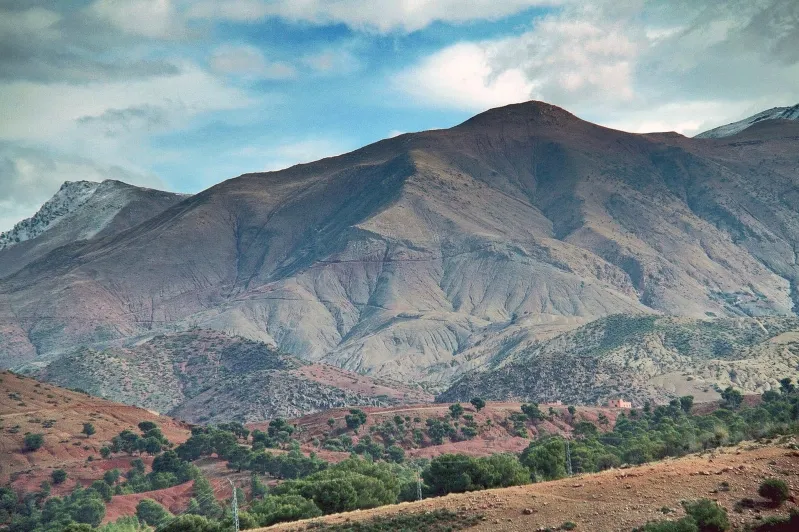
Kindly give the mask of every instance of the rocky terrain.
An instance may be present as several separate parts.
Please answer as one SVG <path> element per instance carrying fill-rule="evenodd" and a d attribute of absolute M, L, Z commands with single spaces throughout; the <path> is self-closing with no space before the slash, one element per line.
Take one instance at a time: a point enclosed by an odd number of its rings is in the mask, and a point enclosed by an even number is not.
<path fill-rule="evenodd" d="M 647 400 L 662 402 L 676 396 L 691 395 L 701 401 L 716 400 L 720 391 L 729 385 L 753 394 L 779 388 L 779 380 L 787 376 L 794 377 L 799 366 L 799 318 L 722 318 L 711 320 L 699 320 L 684 318 L 612 316 L 595 321 L 546 341 L 524 340 L 490 358 L 484 366 L 467 374 L 437 398 L 443 401 L 466 401 L 475 396 L 496 400 L 550 401 L 556 399 L 581 404 L 601 404 L 613 397 L 624 397 L 640 407 Z"/>
<path fill-rule="evenodd" d="M 692 139 L 673 133 L 635 135 L 590 124 L 559 108 L 539 101 L 492 109 L 450 129 L 400 135 L 344 155 L 275 172 L 240 175 L 189 198 L 170 198 L 129 223 L 38 256 L 18 270 L 4 254 L 0 260 L 10 273 L 0 278 L 0 364 L 11 367 L 42 367 L 81 348 L 88 358 L 117 342 L 199 328 L 215 330 L 261 342 L 307 361 L 322 362 L 355 372 L 444 390 L 462 375 L 520 352 L 589 322 L 612 315 L 666 315 L 702 320 L 736 317 L 756 327 L 760 317 L 791 316 L 799 299 L 796 243 L 799 239 L 798 120 L 764 119 L 728 138 Z M 699 357 L 670 361 L 675 351 L 655 344 L 641 356 L 652 364 L 618 363 L 638 396 L 660 377 L 665 391 L 677 387 L 673 373 L 716 374 L 707 384 L 725 381 Z M 766 385 L 775 375 L 752 371 L 739 381 L 753 391 Z M 175 409 L 173 401 L 143 387 L 126 400 L 149 398 Z M 585 400 L 614 392 L 613 379 L 583 380 L 604 387 Z M 0 252 L 7 253 L 71 225 L 63 222 L 38 237 Z M 594 358 L 585 357 L 575 367 L 590 374 Z M 559 384 L 542 392 L 548 395 L 568 388 Z"/>
<path fill-rule="evenodd" d="M 57 385 L 80 388 L 101 397 L 158 411 L 194 423 L 245 422 L 266 420 L 278 417 L 295 417 L 331 408 L 347 406 L 385 406 L 406 402 L 432 401 L 432 396 L 420 390 L 383 380 L 373 379 L 319 364 L 311 364 L 278 352 L 264 343 L 230 336 L 217 331 L 193 330 L 186 332 L 140 339 L 125 346 L 110 346 L 101 350 L 84 347 L 63 355 L 38 372 L 38 376 Z"/>

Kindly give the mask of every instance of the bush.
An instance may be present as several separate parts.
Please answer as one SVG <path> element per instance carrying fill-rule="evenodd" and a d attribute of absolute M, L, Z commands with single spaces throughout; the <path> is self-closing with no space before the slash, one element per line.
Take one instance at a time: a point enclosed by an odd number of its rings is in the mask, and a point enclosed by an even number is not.
<path fill-rule="evenodd" d="M 220 524 L 216 522 L 210 521 L 201 516 L 185 514 L 175 518 L 158 532 L 221 532 L 222 528 Z"/>
<path fill-rule="evenodd" d="M 787 484 L 783 480 L 774 478 L 768 478 L 761 483 L 758 490 L 759 495 L 769 500 L 774 506 L 778 506 L 785 502 L 790 497 L 790 492 Z"/>
<path fill-rule="evenodd" d="M 51 477 L 53 484 L 58 485 L 63 483 L 67 478 L 67 474 L 65 470 L 61 469 L 57 469 L 51 472 Z"/>
<path fill-rule="evenodd" d="M 44 435 L 36 433 L 32 433 L 26 435 L 24 439 L 23 448 L 25 452 L 30 452 L 35 451 L 41 448 L 44 442 Z"/>
<path fill-rule="evenodd" d="M 648 523 L 642 527 L 634 529 L 634 532 L 698 532 L 699 530 L 695 522 L 692 518 L 684 518 L 677 521 L 658 521 Z"/>
<path fill-rule="evenodd" d="M 139 520 L 147 524 L 157 528 L 159 524 L 166 524 L 166 521 L 173 516 L 159 503 L 151 499 L 145 498 L 140 501 L 136 507 L 136 515 Z"/>
<path fill-rule="evenodd" d="M 691 517 L 695 522 L 697 527 L 700 532 L 724 532 L 730 528 L 730 524 L 728 519 L 726 510 L 713 501 L 706 499 L 702 499 L 692 502 L 684 502 L 683 506 L 687 515 Z"/>

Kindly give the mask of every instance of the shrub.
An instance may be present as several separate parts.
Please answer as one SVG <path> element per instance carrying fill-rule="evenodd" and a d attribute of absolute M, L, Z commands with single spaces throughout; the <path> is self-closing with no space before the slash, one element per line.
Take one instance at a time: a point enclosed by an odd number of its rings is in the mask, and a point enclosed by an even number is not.
<path fill-rule="evenodd" d="M 702 499 L 692 502 L 684 502 L 683 506 L 687 515 L 693 518 L 700 532 L 724 532 L 730 528 L 730 524 L 728 519 L 726 510 L 713 501 L 706 499 Z"/>
<path fill-rule="evenodd" d="M 774 505 L 778 506 L 785 502 L 790 497 L 790 492 L 787 484 L 783 480 L 774 478 L 768 478 L 761 483 L 758 490 L 758 494 L 767 499 Z"/>
<path fill-rule="evenodd" d="M 699 530 L 695 522 L 692 518 L 685 518 L 675 521 L 657 521 L 648 523 L 642 527 L 634 529 L 634 532 L 698 532 Z"/>
<path fill-rule="evenodd" d="M 96 430 L 93 424 L 91 423 L 83 423 L 82 433 L 86 435 L 87 438 L 95 434 Z"/>
<path fill-rule="evenodd" d="M 41 448 L 44 442 L 44 437 L 42 434 L 34 433 L 25 435 L 24 440 L 23 447 L 24 451 L 29 452 L 35 451 Z"/>
<path fill-rule="evenodd" d="M 478 412 L 483 409 L 486 405 L 486 404 L 485 400 L 479 397 L 476 397 L 471 399 L 470 403 L 474 406 L 475 410 Z"/>
<path fill-rule="evenodd" d="M 53 484 L 58 485 L 63 483 L 67 479 L 67 474 L 65 470 L 61 469 L 57 469 L 51 472 L 51 477 Z"/>
<path fill-rule="evenodd" d="M 463 407 L 459 403 L 455 403 L 455 404 L 450 405 L 449 410 L 450 414 L 453 419 L 457 419 L 462 415 L 464 411 Z"/>
<path fill-rule="evenodd" d="M 144 498 L 136 505 L 136 515 L 139 520 L 147 524 L 157 528 L 159 524 L 164 524 L 172 515 L 160 504 L 152 499 Z"/>

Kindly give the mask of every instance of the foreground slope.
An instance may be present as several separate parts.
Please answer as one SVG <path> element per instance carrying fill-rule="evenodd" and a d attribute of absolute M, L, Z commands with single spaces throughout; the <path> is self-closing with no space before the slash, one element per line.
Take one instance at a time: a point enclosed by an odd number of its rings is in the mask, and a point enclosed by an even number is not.
<path fill-rule="evenodd" d="M 167 329 L 211 328 L 263 341 L 307 360 L 322 361 L 360 372 L 445 386 L 458 373 L 482 365 L 495 351 L 480 346 L 503 344 L 496 338 L 545 338 L 606 315 L 662 313 L 690 317 L 788 315 L 797 300 L 799 221 L 796 210 L 799 122 L 768 120 L 726 140 L 689 139 L 676 134 L 634 135 L 590 124 L 553 105 L 532 102 L 491 110 L 451 129 L 397 136 L 345 155 L 270 173 L 245 175 L 217 185 L 124 232 L 64 248 L 0 281 L 0 320 L 5 341 L 0 348 L 7 365 L 22 351 L 48 360 L 70 347 Z"/>
<path fill-rule="evenodd" d="M 723 448 L 717 453 L 691 456 L 625 469 L 615 469 L 599 473 L 516 487 L 452 495 L 416 502 L 328 516 L 302 522 L 287 523 L 259 530 L 326 530 L 326 525 L 352 526 L 378 518 L 389 518 L 445 509 L 458 515 L 461 522 L 476 519 L 478 524 L 465 529 L 477 531 L 524 531 L 556 529 L 566 522 L 576 523 L 576 530 L 597 531 L 628 531 L 651 520 L 676 519 L 682 516 L 681 501 L 711 498 L 727 509 L 730 523 L 737 528 L 769 515 L 785 515 L 795 503 L 776 511 L 761 503 L 756 516 L 753 510 L 733 511 L 735 504 L 743 498 L 759 499 L 757 492 L 760 482 L 767 477 L 778 477 L 787 482 L 794 497 L 799 493 L 795 473 L 799 468 L 799 453 L 788 449 L 786 445 L 759 445 L 746 444 L 735 448 Z"/>

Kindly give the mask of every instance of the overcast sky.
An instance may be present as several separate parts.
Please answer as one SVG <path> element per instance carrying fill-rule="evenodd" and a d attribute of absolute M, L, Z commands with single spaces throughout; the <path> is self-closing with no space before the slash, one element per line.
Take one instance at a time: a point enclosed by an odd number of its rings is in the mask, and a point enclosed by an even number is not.
<path fill-rule="evenodd" d="M 181 192 L 194 192 L 244 172 L 276 169 L 344 152 L 397 133 L 452 126 L 487 108 L 534 98 L 557 104 L 587 120 L 633 132 L 674 130 L 688 135 L 774 107 L 799 103 L 799 3 L 795 0 L 461 0 L 48 0 L 0 0 L 0 231 L 31 214 L 67 180 L 111 178 Z"/>

